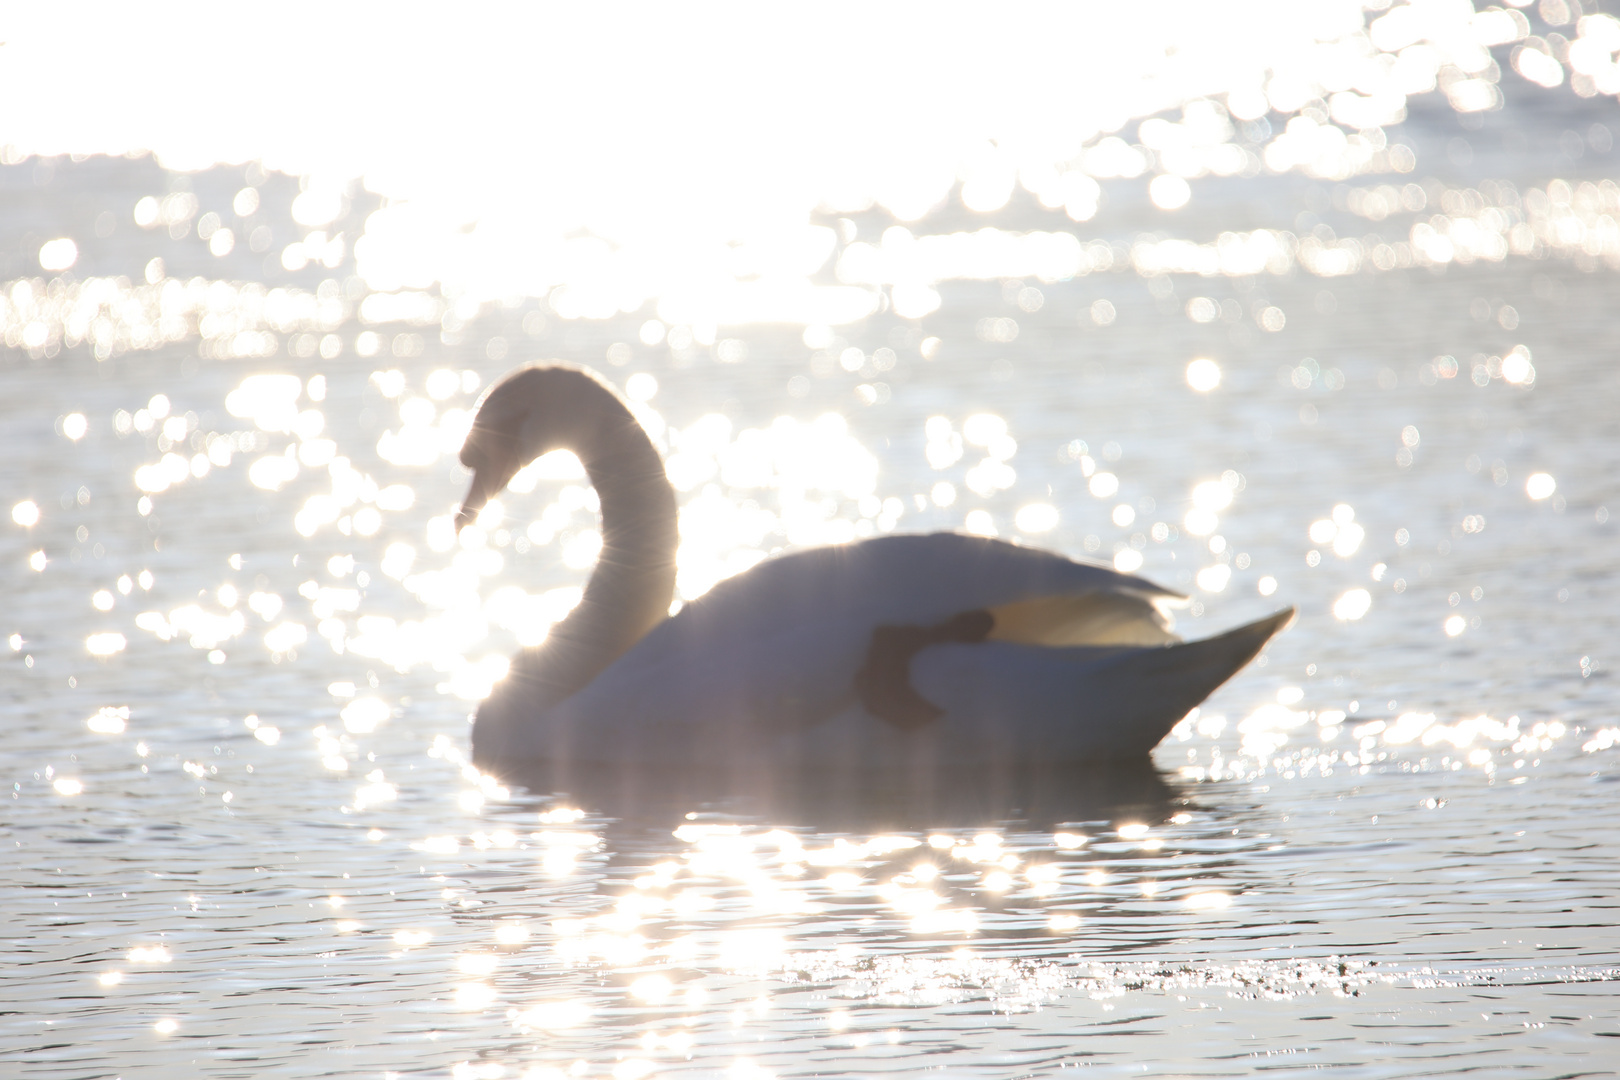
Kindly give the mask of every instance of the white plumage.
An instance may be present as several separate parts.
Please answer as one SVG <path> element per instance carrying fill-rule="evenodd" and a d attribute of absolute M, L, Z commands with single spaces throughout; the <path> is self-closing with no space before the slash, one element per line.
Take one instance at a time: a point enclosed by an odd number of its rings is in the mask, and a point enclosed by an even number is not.
<path fill-rule="evenodd" d="M 1147 581 L 1052 553 L 959 534 L 897 535 L 778 556 L 721 583 L 667 618 L 674 583 L 675 509 L 673 496 L 652 443 L 611 388 L 583 369 L 553 365 L 522 368 L 490 389 L 461 456 L 476 475 L 460 520 L 464 523 L 530 459 L 558 447 L 578 452 L 602 501 L 604 548 L 581 605 L 541 646 L 518 654 L 509 675 L 478 710 L 473 733 L 474 761 L 493 771 L 535 783 L 566 784 L 571 774 L 617 769 L 714 775 L 722 785 L 791 774 L 917 778 L 994 768 L 1064 767 L 1145 756 L 1179 719 L 1252 658 L 1292 618 L 1292 609 L 1203 642 L 1179 643 L 1167 612 L 1185 599 Z"/>

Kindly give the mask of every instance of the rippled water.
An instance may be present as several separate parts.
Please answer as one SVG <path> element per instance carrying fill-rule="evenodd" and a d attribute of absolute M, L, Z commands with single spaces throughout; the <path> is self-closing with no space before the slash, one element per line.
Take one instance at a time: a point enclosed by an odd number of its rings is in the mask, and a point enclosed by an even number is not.
<path fill-rule="evenodd" d="M 1349 1075 L 1610 1075 L 1620 1060 L 1616 695 L 1614 364 L 1620 118 L 1597 66 L 1550 90 L 1535 40 L 1494 46 L 1496 75 L 1422 94 L 1331 163 L 1272 161 L 1289 113 L 1227 133 L 1254 165 L 1193 181 L 1193 202 L 1170 215 L 1161 189 L 1101 168 L 1153 132 L 1075 158 L 1102 178 L 1092 212 L 1044 197 L 1039 181 L 1000 205 L 969 182 L 931 212 L 899 221 L 880 206 L 819 212 L 824 260 L 779 307 L 815 317 L 711 319 L 732 300 L 655 298 L 599 312 L 596 270 L 543 294 L 380 290 L 355 246 L 391 222 L 357 186 L 319 222 L 293 179 L 255 165 L 178 174 L 143 158 L 44 159 L 6 150 L 0 493 L 6 719 L 4 1058 L 28 1076 L 287 1075 L 571 1076 L 1059 1073 L 1215 1075 L 1330 1069 Z M 1190 592 L 1179 630 L 1198 637 L 1294 603 L 1300 620 L 1134 770 L 1075 776 L 1067 787 L 908 807 L 877 792 L 870 804 L 612 806 L 503 788 L 465 764 L 469 711 L 519 643 L 538 641 L 575 600 L 597 547 L 593 496 L 569 458 L 546 459 L 457 543 L 448 522 L 467 480 L 453 460 L 478 393 L 514 363 L 547 356 L 596 365 L 636 400 L 681 492 L 683 599 L 775 550 L 891 531 L 968 528 L 1104 560 Z M 1526 8 L 1528 30 L 1549 35 L 1566 4 Z"/>

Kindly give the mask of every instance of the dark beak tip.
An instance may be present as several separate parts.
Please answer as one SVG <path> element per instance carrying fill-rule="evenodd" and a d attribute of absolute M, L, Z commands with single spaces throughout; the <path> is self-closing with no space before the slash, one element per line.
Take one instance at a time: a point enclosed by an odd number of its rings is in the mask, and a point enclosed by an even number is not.
<path fill-rule="evenodd" d="M 475 521 L 479 513 L 488 500 L 487 476 L 475 469 L 468 494 L 455 514 L 455 528 L 458 535 L 469 525 Z"/>

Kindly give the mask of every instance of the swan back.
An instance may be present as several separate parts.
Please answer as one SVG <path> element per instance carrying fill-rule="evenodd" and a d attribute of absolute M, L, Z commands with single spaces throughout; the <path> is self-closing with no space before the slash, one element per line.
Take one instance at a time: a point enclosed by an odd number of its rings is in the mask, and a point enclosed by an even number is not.
<path fill-rule="evenodd" d="M 889 535 L 851 544 L 817 548 L 768 559 L 743 575 L 723 581 L 681 612 L 690 633 L 702 635 L 707 627 L 747 626 L 759 633 L 788 622 L 846 619 L 851 627 L 879 624 L 931 625 L 966 610 L 990 610 L 998 619 L 990 638 L 1040 644 L 1161 644 L 1174 641 L 1168 609 L 1184 602 L 1182 595 L 1105 567 L 997 540 L 951 533 Z"/>

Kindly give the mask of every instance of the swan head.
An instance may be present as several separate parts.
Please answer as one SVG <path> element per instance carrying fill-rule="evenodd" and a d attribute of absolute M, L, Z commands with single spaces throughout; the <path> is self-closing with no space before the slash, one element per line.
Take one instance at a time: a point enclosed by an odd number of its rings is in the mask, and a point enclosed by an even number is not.
<path fill-rule="evenodd" d="M 470 488 L 455 518 L 458 532 L 473 521 L 487 502 L 505 488 L 516 473 L 535 458 L 557 449 L 583 450 L 590 445 L 600 424 L 602 403 L 618 403 L 618 395 L 590 371 L 561 364 L 545 364 L 522 367 L 493 385 L 482 398 L 460 454 L 461 463 L 474 472 Z"/>

